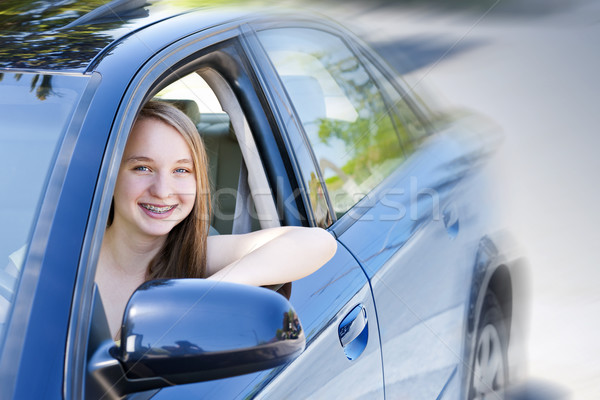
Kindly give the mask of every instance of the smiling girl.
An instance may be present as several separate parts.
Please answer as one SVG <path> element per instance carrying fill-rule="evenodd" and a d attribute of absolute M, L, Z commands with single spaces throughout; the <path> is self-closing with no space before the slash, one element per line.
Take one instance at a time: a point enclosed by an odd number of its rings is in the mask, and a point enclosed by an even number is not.
<path fill-rule="evenodd" d="M 299 279 L 315 271 L 330 259 L 336 251 L 336 240 L 321 228 L 285 227 L 266 229 L 246 234 L 209 236 L 210 206 L 207 159 L 203 144 L 192 121 L 182 112 L 169 104 L 150 101 L 142 110 L 130 134 L 119 170 L 110 214 L 100 254 L 96 277 L 113 337 L 117 335 L 127 301 L 138 286 L 147 280 L 161 278 L 207 278 L 258 286 L 284 283 Z"/>

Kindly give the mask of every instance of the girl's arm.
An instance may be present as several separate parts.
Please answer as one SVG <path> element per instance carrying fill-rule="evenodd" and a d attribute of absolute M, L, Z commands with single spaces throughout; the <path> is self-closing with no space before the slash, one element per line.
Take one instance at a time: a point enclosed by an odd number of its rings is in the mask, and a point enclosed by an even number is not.
<path fill-rule="evenodd" d="M 208 237 L 207 264 L 207 278 L 212 279 L 261 286 L 290 282 L 304 277 L 314 272 L 334 256 L 337 248 L 337 242 L 331 234 L 320 228 L 290 227 L 280 227 L 267 229 L 240 235 L 230 235 L 212 236 Z"/>

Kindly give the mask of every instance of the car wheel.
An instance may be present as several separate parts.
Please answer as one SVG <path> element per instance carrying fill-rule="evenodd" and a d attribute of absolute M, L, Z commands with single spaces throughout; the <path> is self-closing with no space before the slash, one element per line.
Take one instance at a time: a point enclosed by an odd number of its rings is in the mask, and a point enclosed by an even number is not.
<path fill-rule="evenodd" d="M 508 380 L 507 354 L 508 334 L 503 313 L 494 292 L 488 291 L 485 296 L 478 326 L 473 364 L 471 371 L 471 383 L 469 399 L 476 400 L 500 400 L 505 398 L 504 394 L 505 386 Z"/>

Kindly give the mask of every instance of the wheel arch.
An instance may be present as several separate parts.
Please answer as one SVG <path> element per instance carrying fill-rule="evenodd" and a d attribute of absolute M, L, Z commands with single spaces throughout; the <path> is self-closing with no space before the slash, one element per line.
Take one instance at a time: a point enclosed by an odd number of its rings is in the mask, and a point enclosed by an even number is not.
<path fill-rule="evenodd" d="M 513 314 L 513 280 L 511 272 L 511 255 L 515 246 L 514 241 L 507 234 L 499 234 L 493 235 L 487 235 L 481 238 L 475 257 L 469 302 L 466 328 L 468 334 L 472 334 L 476 328 L 485 293 L 489 290 L 493 291 L 501 305 L 502 311 L 508 322 L 507 326 L 510 331 L 510 320 Z"/>
<path fill-rule="evenodd" d="M 483 236 L 479 242 L 474 261 L 469 302 L 467 308 L 467 317 L 465 322 L 464 349 L 464 363 L 470 367 L 473 363 L 474 349 L 480 315 L 481 315 L 485 296 L 488 290 L 493 292 L 500 304 L 507 330 L 507 338 L 510 342 L 513 321 L 512 321 L 515 310 L 513 309 L 515 292 L 519 290 L 515 286 L 515 277 L 513 277 L 514 266 L 519 263 L 519 247 L 511 235 L 504 232 L 499 232 L 495 234 Z M 468 389 L 471 383 L 471 373 L 465 373 L 463 377 L 463 391 L 464 399 L 469 394 Z"/>

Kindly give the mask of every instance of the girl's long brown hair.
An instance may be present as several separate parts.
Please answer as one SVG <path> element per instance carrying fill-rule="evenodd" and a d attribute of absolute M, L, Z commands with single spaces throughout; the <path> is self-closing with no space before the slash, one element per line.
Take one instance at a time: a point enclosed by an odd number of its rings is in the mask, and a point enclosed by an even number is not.
<path fill-rule="evenodd" d="M 146 280 L 162 278 L 204 278 L 206 267 L 206 252 L 210 218 L 210 186 L 208 178 L 208 163 L 205 148 L 196 128 L 188 116 L 177 108 L 165 102 L 149 101 L 140 112 L 137 121 L 149 118 L 157 119 L 171 126 L 181 134 L 189 147 L 192 155 L 196 180 L 196 194 L 195 203 L 189 215 L 170 231 L 161 249 L 149 264 L 146 274 Z M 109 226 L 112 221 L 109 216 Z"/>

